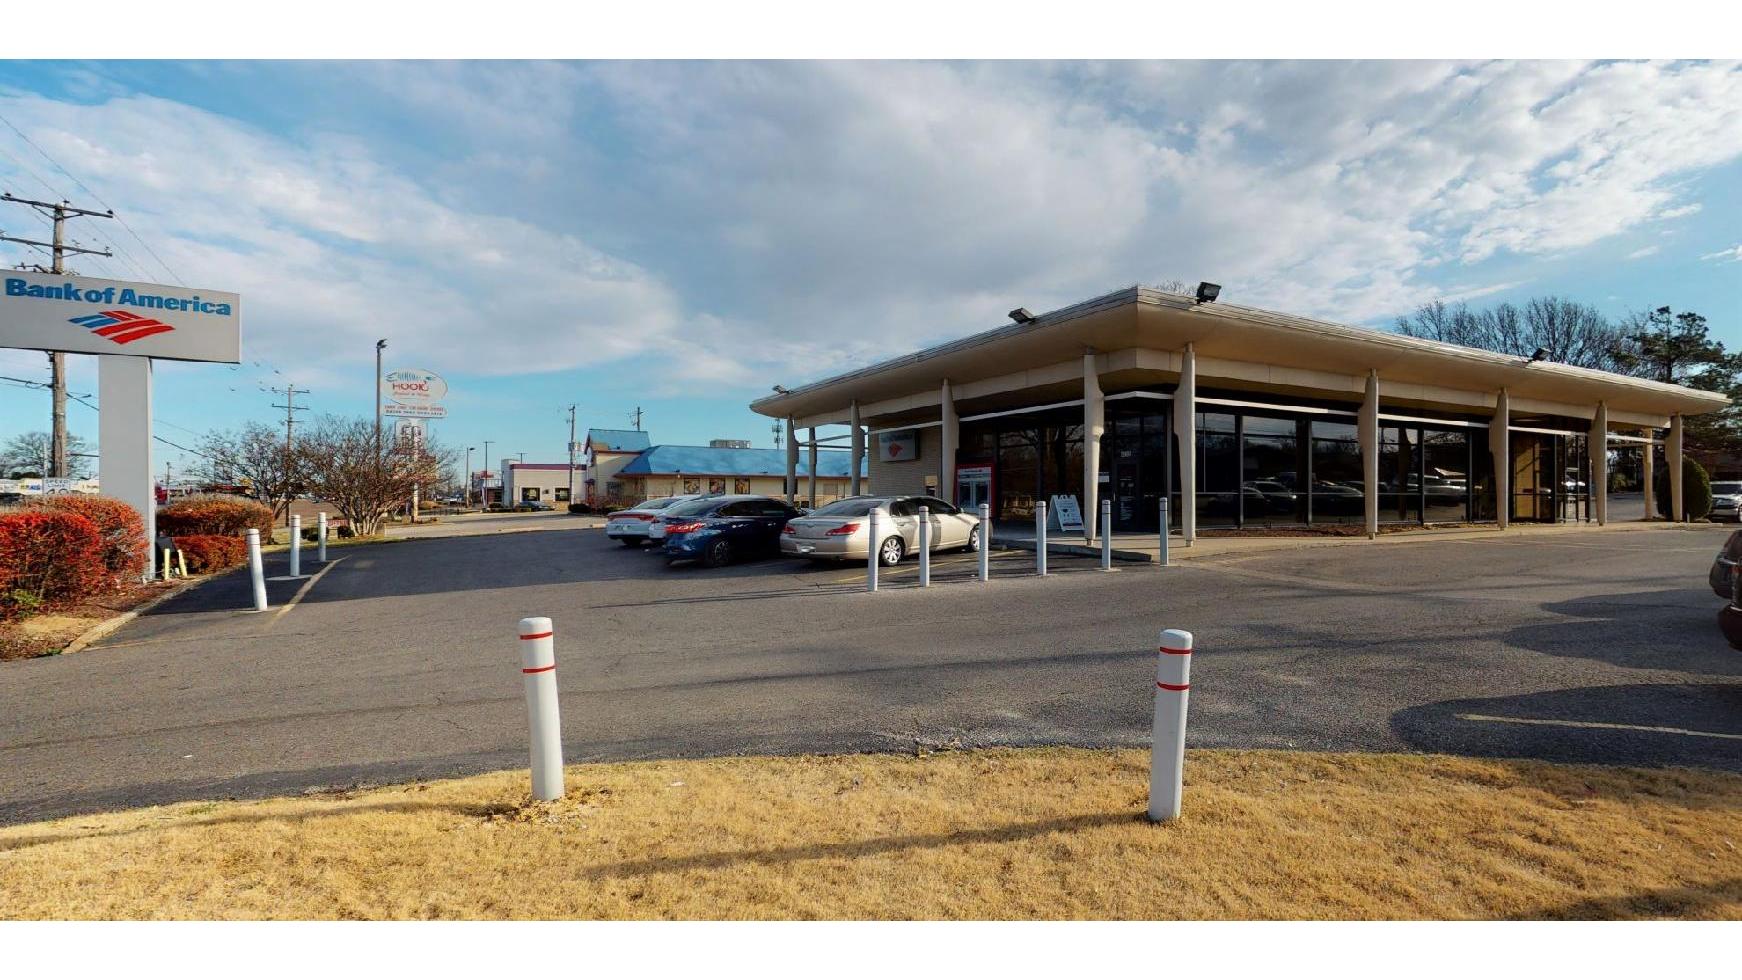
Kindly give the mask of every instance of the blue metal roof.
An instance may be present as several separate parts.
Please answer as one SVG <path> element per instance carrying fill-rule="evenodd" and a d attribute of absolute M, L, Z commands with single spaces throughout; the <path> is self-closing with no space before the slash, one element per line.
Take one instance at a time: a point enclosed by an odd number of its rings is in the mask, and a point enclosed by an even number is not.
<path fill-rule="evenodd" d="M 784 476 L 786 470 L 785 451 L 777 449 L 744 449 L 667 445 L 656 445 L 649 448 L 619 471 L 623 475 L 772 476 Z M 818 477 L 849 477 L 849 453 L 837 451 L 818 451 Z M 800 476 L 809 477 L 808 453 L 801 452 L 797 471 Z M 861 476 L 867 473 L 862 463 Z"/>
<path fill-rule="evenodd" d="M 589 429 L 587 435 L 587 441 L 595 451 L 636 452 L 647 450 L 651 444 L 648 432 L 635 430 Z"/>

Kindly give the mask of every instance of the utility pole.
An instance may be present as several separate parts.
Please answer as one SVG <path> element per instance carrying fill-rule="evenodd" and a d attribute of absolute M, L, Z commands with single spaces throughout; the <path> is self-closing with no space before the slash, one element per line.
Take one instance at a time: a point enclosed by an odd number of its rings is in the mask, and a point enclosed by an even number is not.
<path fill-rule="evenodd" d="M 778 450 L 782 447 L 783 427 L 780 422 L 776 421 L 771 427 L 773 435 L 774 448 Z"/>
<path fill-rule="evenodd" d="M 576 405 L 572 404 L 568 409 L 570 428 L 570 437 L 568 445 L 568 494 L 570 507 L 574 506 L 576 501 L 574 496 L 575 482 L 574 478 L 575 464 Z"/>
<path fill-rule="evenodd" d="M 288 384 L 284 389 L 272 388 L 273 393 L 283 393 L 287 399 L 284 405 L 273 404 L 273 408 L 282 408 L 286 410 L 284 464 L 283 470 L 286 520 L 288 520 L 293 491 L 292 479 L 293 465 L 292 429 L 296 423 L 294 411 L 307 411 L 306 406 L 295 406 L 294 401 L 296 394 L 309 394 L 309 389 L 298 389 L 292 384 Z"/>
<path fill-rule="evenodd" d="M 483 470 L 484 476 L 481 491 L 482 502 L 487 509 L 489 504 L 488 483 L 488 475 L 490 463 L 490 450 L 491 440 L 484 440 L 483 459 L 484 465 Z"/>
<path fill-rule="evenodd" d="M 8 193 L 0 194 L 0 201 L 31 206 L 52 216 L 53 222 L 52 242 L 45 243 L 0 234 L 0 240 L 51 248 L 51 268 L 45 270 L 36 265 L 36 270 L 57 275 L 65 274 L 63 255 L 68 252 L 112 257 L 111 251 L 90 249 L 64 244 L 64 222 L 72 216 L 114 218 L 113 211 L 98 211 L 74 207 L 64 200 L 58 203 L 19 198 Z M 52 414 L 51 459 L 48 475 L 56 477 L 69 476 L 67 449 L 66 414 L 67 405 L 66 353 L 57 351 L 49 354 L 51 372 Z"/>
<path fill-rule="evenodd" d="M 379 339 L 375 345 L 375 377 L 372 387 L 375 410 L 375 453 L 378 466 L 382 448 L 381 428 L 382 424 L 382 411 L 380 383 L 382 379 L 382 353 L 387 345 L 387 339 Z"/>
<path fill-rule="evenodd" d="M 643 413 L 641 408 L 638 405 L 631 416 L 634 426 L 635 431 L 641 431 Z"/>

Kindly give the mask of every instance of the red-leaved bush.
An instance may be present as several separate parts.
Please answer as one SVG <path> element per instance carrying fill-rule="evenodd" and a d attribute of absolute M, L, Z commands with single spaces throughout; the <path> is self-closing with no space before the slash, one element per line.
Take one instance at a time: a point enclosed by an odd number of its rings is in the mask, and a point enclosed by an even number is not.
<path fill-rule="evenodd" d="M 239 565 L 247 559 L 247 544 L 244 538 L 220 535 L 187 535 L 174 537 L 175 546 L 182 552 L 190 573 L 197 574 L 220 571 Z"/>
<path fill-rule="evenodd" d="M 142 516 L 129 505 L 113 498 L 82 494 L 53 494 L 40 497 L 30 504 L 30 508 L 79 515 L 89 520 L 95 525 L 102 540 L 105 567 L 118 578 L 139 575 L 144 569 L 146 544 Z"/>
<path fill-rule="evenodd" d="M 272 541 L 273 510 L 266 505 L 243 497 L 213 494 L 192 496 L 173 501 L 158 508 L 156 520 L 158 533 L 174 537 L 202 535 L 242 536 L 248 528 L 257 528 L 261 533 L 262 544 Z"/>
<path fill-rule="evenodd" d="M 97 524 L 78 514 L 34 508 L 0 515 L 0 619 L 16 618 L 41 609 L 90 596 L 110 587 L 114 579 L 105 562 L 105 543 Z"/>

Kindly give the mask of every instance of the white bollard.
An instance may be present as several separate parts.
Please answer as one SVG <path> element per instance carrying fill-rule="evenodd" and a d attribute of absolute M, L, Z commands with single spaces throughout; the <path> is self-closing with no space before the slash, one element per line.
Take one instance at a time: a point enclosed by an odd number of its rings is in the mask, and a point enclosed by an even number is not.
<path fill-rule="evenodd" d="M 246 532 L 249 565 L 252 584 L 255 611 L 264 611 L 268 608 L 267 597 L 260 546 L 260 537 L 258 529 L 250 528 Z"/>
<path fill-rule="evenodd" d="M 1112 511 L 1112 501 L 1104 498 L 1101 502 L 1100 526 L 1101 544 L 1101 559 L 1100 570 L 1109 572 L 1112 568 L 1112 549 L 1110 528 Z"/>
<path fill-rule="evenodd" d="M 869 514 L 869 548 L 867 571 L 867 591 L 872 592 L 878 591 L 880 530 L 880 524 L 877 511 L 874 507 Z"/>
<path fill-rule="evenodd" d="M 291 515 L 289 524 L 290 544 L 290 578 L 301 578 L 300 566 L 301 562 L 300 554 L 301 548 L 301 520 L 300 515 Z"/>
<path fill-rule="evenodd" d="M 326 512 L 319 512 L 317 520 L 317 560 L 324 564 L 327 560 L 327 545 L 328 523 Z"/>
<path fill-rule="evenodd" d="M 989 556 L 990 548 L 990 532 L 991 528 L 989 504 L 981 503 L 978 509 L 980 522 L 979 526 L 980 544 L 978 559 L 979 565 L 978 574 L 981 582 L 989 582 L 990 574 Z"/>
<path fill-rule="evenodd" d="M 1180 815 L 1191 653 L 1194 645 L 1193 633 L 1181 630 L 1162 630 L 1160 636 L 1152 732 L 1152 753 L 1148 818 L 1152 821 L 1174 820 Z"/>
<path fill-rule="evenodd" d="M 1167 496 L 1163 495 L 1160 500 L 1159 563 L 1163 568 L 1169 565 L 1169 505 Z"/>
<path fill-rule="evenodd" d="M 550 618 L 532 617 L 519 620 L 520 653 L 530 732 L 530 755 L 532 792 L 535 799 L 545 801 L 560 799 L 564 794 L 564 779 L 558 694 L 555 672 L 553 628 Z"/>
<path fill-rule="evenodd" d="M 1047 576 L 1047 503 L 1043 501 L 1036 501 L 1036 568 L 1038 576 Z"/>
<path fill-rule="evenodd" d="M 923 588 L 930 586 L 930 516 L 929 507 L 922 505 L 918 511 L 919 528 L 918 533 L 919 565 L 919 585 Z"/>

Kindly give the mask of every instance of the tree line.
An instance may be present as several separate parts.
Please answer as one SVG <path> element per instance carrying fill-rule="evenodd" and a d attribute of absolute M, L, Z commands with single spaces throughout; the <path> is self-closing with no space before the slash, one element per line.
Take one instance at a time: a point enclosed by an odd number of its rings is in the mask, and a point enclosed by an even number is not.
<path fill-rule="evenodd" d="M 1710 335 L 1707 318 L 1696 312 L 1663 306 L 1612 320 L 1593 306 L 1562 297 L 1550 296 L 1529 299 L 1521 305 L 1505 302 L 1477 310 L 1462 302 L 1448 304 L 1438 300 L 1419 306 L 1411 315 L 1397 318 L 1394 329 L 1400 334 L 1529 358 L 1541 350 L 1546 360 L 1717 392 L 1732 399 L 1725 410 L 1687 417 L 1684 424 L 1684 447 L 1690 453 L 1710 467 L 1721 457 L 1742 455 L 1742 418 L 1735 400 L 1742 395 L 1742 353 L 1732 353 Z"/>

